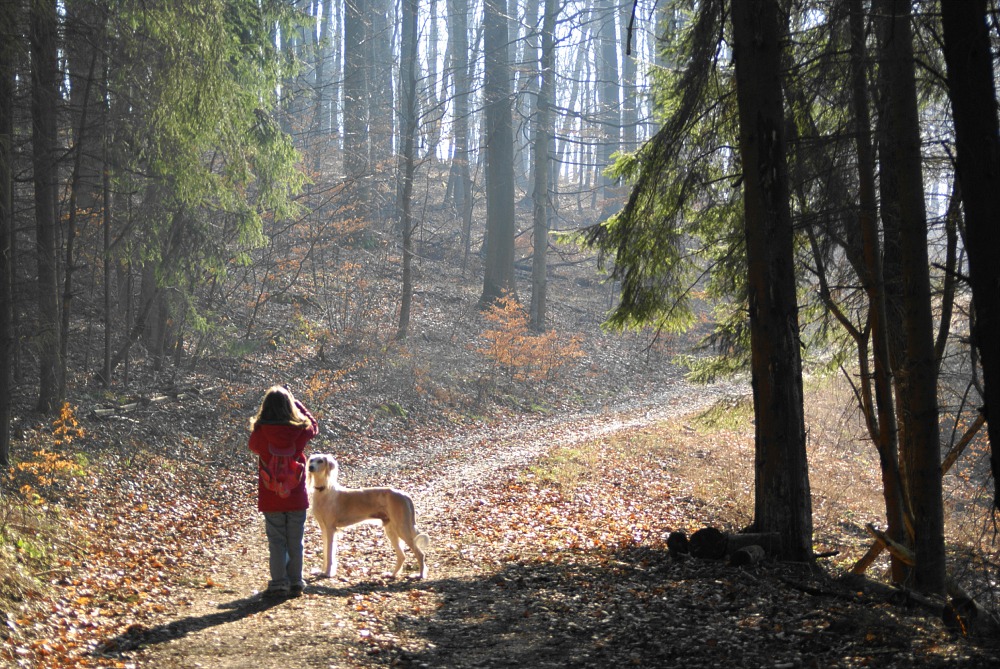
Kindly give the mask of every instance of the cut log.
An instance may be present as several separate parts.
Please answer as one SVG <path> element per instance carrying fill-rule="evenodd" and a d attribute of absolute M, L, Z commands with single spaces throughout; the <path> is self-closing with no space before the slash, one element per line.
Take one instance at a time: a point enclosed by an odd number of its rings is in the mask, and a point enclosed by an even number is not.
<path fill-rule="evenodd" d="M 746 547 L 754 546 L 763 550 L 765 554 L 780 554 L 780 536 L 776 533 L 746 533 L 728 534 L 714 527 L 705 527 L 694 533 L 690 539 L 690 553 L 695 557 L 706 559 L 723 559 Z"/>
<path fill-rule="evenodd" d="M 712 527 L 705 527 L 695 532 L 690 539 L 690 548 L 691 554 L 695 557 L 703 559 L 714 559 L 719 560 L 725 558 L 728 550 L 728 537 L 724 532 Z"/>
<path fill-rule="evenodd" d="M 764 550 L 767 554 L 775 555 L 780 553 L 780 535 L 777 533 L 739 533 L 728 535 L 727 541 L 727 553 L 732 554 L 744 547 L 751 546 L 758 546 Z"/>
<path fill-rule="evenodd" d="M 731 554 L 730 561 L 730 565 L 735 566 L 753 566 L 763 561 L 766 556 L 766 552 L 764 548 L 759 545 L 753 545 L 745 546 L 738 549 Z"/>
<path fill-rule="evenodd" d="M 690 546 L 688 538 L 685 532 L 681 531 L 674 531 L 669 534 L 667 540 L 667 545 L 670 555 L 676 558 L 690 553 Z"/>

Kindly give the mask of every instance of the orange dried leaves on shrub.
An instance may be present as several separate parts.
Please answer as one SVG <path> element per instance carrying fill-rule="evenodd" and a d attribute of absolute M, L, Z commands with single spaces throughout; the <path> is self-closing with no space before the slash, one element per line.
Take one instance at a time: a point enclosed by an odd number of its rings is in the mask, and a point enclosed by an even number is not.
<path fill-rule="evenodd" d="M 496 367 L 506 371 L 515 380 L 521 382 L 531 381 L 536 382 L 553 380 L 560 369 L 583 355 L 578 336 L 563 341 L 554 330 L 533 334 L 529 329 L 529 316 L 525 308 L 511 294 L 506 294 L 485 313 L 485 320 L 492 325 L 481 334 L 487 344 L 477 350 L 493 362 Z"/>

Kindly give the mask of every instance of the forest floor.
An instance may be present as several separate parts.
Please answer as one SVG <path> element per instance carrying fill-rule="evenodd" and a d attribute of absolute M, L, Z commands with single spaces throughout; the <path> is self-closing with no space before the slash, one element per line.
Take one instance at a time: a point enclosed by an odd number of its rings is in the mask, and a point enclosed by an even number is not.
<path fill-rule="evenodd" d="M 414 496 L 421 529 L 433 537 L 428 580 L 386 578 L 392 555 L 377 527 L 349 529 L 341 542 L 340 573 L 333 579 L 310 576 L 303 597 L 271 602 L 258 594 L 266 578 L 267 550 L 260 521 L 244 511 L 240 529 L 192 569 L 189 585 L 174 590 L 172 603 L 156 621 L 134 626 L 99 646 L 104 657 L 140 667 L 614 667 L 997 667 L 1000 648 L 970 641 L 900 593 L 889 597 L 836 577 L 836 568 L 770 563 L 751 568 L 730 567 L 726 562 L 670 557 L 664 541 L 667 530 L 718 524 L 720 499 L 706 499 L 704 486 L 725 477 L 725 440 L 693 412 L 713 404 L 737 407 L 729 388 L 674 397 L 643 407 L 541 421 L 468 433 L 437 450 L 345 454 L 350 461 L 366 460 L 365 471 L 397 471 L 391 479 Z M 306 567 L 318 568 L 322 554 L 314 523 L 309 520 Z M 345 485 L 381 483 L 346 466 Z M 824 526 L 818 535 L 838 531 Z"/>
<path fill-rule="evenodd" d="M 477 287 L 424 248 L 411 334 L 405 349 L 365 351 L 365 364 L 351 362 L 346 351 L 274 337 L 269 346 L 239 360 L 207 359 L 180 374 L 133 370 L 133 394 L 112 395 L 81 383 L 70 408 L 53 424 L 21 411 L 15 426 L 15 469 L 0 500 L 0 666 L 35 667 L 604 667 L 1000 667 L 1000 647 L 963 635 L 911 599 L 840 577 L 871 543 L 863 524 L 879 521 L 878 461 L 857 433 L 857 418 L 821 384 L 807 401 L 816 550 L 832 554 L 814 567 L 768 561 L 750 568 L 670 555 L 666 535 L 711 525 L 735 532 L 751 520 L 753 479 L 752 414 L 745 385 L 692 386 L 671 356 L 689 350 L 691 340 L 607 332 L 600 328 L 609 295 L 589 264 L 574 257 L 553 267 L 550 297 L 552 326 L 566 337 L 576 335 L 583 357 L 553 380 L 527 385 L 491 375 L 481 353 L 483 321 L 475 305 Z M 255 511 L 256 469 L 246 454 L 247 424 L 266 386 L 286 380 L 320 419 L 322 430 L 311 449 L 336 454 L 344 486 L 393 485 L 413 495 L 420 526 L 432 539 L 427 580 L 385 578 L 393 557 L 377 526 L 353 527 L 340 540 L 340 572 L 329 580 L 310 575 L 302 597 L 273 601 L 259 595 L 267 580 L 267 550 L 261 518 Z M 305 570 L 318 570 L 322 555 L 315 524 L 308 520 Z M 287 314 L 274 316 L 275 330 L 296 319 L 307 300 L 292 300 Z"/>

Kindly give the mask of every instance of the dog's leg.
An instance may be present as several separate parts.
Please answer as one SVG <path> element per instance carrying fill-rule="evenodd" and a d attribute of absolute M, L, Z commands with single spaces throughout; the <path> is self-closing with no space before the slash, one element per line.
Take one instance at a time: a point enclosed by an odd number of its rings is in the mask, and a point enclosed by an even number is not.
<path fill-rule="evenodd" d="M 393 578 L 397 577 L 405 561 L 405 556 L 402 545 L 402 541 L 395 530 L 393 523 L 383 523 L 383 528 L 386 538 L 396 554 L 396 563 L 391 575 Z"/>
<path fill-rule="evenodd" d="M 413 538 L 406 538 L 406 543 L 414 554 L 418 563 L 419 573 L 419 579 L 426 579 L 427 574 L 427 570 L 425 558 L 425 554 L 422 549 L 422 546 L 426 546 L 428 542 L 426 535 L 422 534 L 414 536 L 415 529 L 408 534 Z"/>
<path fill-rule="evenodd" d="M 337 535 L 336 528 L 329 528 L 322 525 L 322 540 L 324 551 L 324 561 L 323 574 L 327 577 L 331 577 L 336 574 L 337 566 L 336 552 L 337 548 Z"/>

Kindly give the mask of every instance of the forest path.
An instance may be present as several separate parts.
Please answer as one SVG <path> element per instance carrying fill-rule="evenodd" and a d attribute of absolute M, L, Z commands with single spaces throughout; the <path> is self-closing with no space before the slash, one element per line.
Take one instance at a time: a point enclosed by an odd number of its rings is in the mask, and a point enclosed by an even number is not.
<path fill-rule="evenodd" d="M 692 388 L 684 382 L 670 390 L 620 406 L 523 420 L 515 424 L 485 426 L 430 445 L 398 449 L 382 454 L 336 453 L 341 460 L 341 483 L 351 486 L 390 484 L 408 491 L 415 500 L 419 525 L 434 541 L 428 556 L 429 578 L 424 582 L 407 578 L 392 581 L 381 575 L 392 565 L 392 554 L 377 526 L 363 525 L 347 531 L 340 543 L 340 572 L 334 579 L 321 579 L 310 573 L 320 566 L 322 551 L 314 520 L 307 520 L 305 567 L 307 582 L 304 597 L 274 601 L 262 600 L 258 593 L 267 580 L 267 548 L 260 515 L 248 509 L 244 531 L 219 549 L 206 574 L 192 574 L 189 585 L 174 592 L 177 607 L 159 626 L 140 630 L 114 641 L 122 649 L 139 646 L 125 657 L 137 667 L 234 667 L 277 668 L 399 665 L 400 659 L 434 652 L 434 643 L 402 631 L 408 621 L 427 624 L 454 599 L 471 601 L 496 589 L 485 581 L 499 564 L 502 547 L 463 528 L 478 521 L 468 515 L 483 514 L 483 522 L 489 522 L 489 511 L 479 492 L 479 482 L 495 480 L 502 472 L 524 468 L 548 452 L 621 431 L 641 428 L 704 408 L 723 397 L 746 391 L 730 385 Z M 520 646 L 525 641 L 500 628 L 486 633 L 486 644 Z M 487 657 L 496 658 L 510 655 L 494 647 Z M 488 616 L 489 600 L 476 615 Z M 312 450 L 323 451 L 322 441 Z"/>

